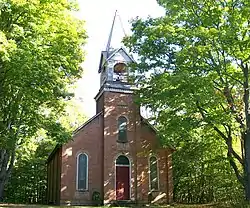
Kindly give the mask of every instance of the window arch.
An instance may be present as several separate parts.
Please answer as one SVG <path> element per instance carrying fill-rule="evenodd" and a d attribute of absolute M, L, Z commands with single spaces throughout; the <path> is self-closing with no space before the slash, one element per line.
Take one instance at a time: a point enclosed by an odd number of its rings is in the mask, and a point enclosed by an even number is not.
<path fill-rule="evenodd" d="M 113 70 L 114 74 L 113 81 L 116 81 L 127 82 L 127 66 L 126 64 L 122 62 L 119 62 L 115 64 Z"/>
<path fill-rule="evenodd" d="M 88 155 L 84 153 L 80 153 L 77 157 L 77 178 L 76 182 L 77 186 L 77 190 L 87 190 L 88 188 Z"/>
<path fill-rule="evenodd" d="M 124 155 L 120 155 L 116 160 L 116 165 L 130 165 L 129 159 Z"/>
<path fill-rule="evenodd" d="M 127 141 L 127 118 L 123 116 L 120 116 L 118 119 L 118 142 L 122 143 L 126 143 Z"/>
<path fill-rule="evenodd" d="M 150 190 L 155 191 L 153 190 L 157 190 L 159 189 L 159 185 L 158 170 L 158 162 L 156 157 L 155 156 L 151 156 L 149 159 L 149 174 Z"/>

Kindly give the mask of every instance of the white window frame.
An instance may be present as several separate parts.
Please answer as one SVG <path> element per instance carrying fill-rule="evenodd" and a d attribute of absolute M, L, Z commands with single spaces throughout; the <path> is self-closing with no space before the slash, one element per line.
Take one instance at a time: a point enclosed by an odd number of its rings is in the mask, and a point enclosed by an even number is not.
<path fill-rule="evenodd" d="M 76 175 L 76 190 L 79 191 L 87 191 L 88 189 L 88 165 L 89 159 L 88 154 L 82 152 L 78 154 L 77 157 L 77 165 L 76 172 L 77 170 Z M 79 163 L 79 156 L 81 155 L 85 155 L 87 159 L 86 166 L 87 164 L 86 170 L 87 168 L 86 172 L 87 170 L 86 177 L 86 189 L 79 189 L 78 186 L 78 177 Z"/>
<path fill-rule="evenodd" d="M 156 155 L 150 155 L 148 159 L 149 169 L 148 168 L 149 178 L 149 190 L 152 191 L 159 191 L 159 181 L 160 183 L 159 173 L 158 158 Z M 157 175 L 158 182 L 157 185 L 158 186 L 157 189 L 152 189 L 151 186 L 151 167 L 150 158 L 152 158 L 153 156 L 156 160 Z"/>
<path fill-rule="evenodd" d="M 117 117 L 117 132 L 118 130 L 117 137 L 117 142 L 120 143 L 128 143 L 128 123 L 129 121 L 127 117 L 128 116 L 120 115 Z M 123 142 L 119 140 L 119 132 L 120 134 L 119 127 L 120 127 L 119 124 L 119 118 L 120 118 L 123 117 L 126 119 L 126 141 L 124 142 L 123 140 Z"/>

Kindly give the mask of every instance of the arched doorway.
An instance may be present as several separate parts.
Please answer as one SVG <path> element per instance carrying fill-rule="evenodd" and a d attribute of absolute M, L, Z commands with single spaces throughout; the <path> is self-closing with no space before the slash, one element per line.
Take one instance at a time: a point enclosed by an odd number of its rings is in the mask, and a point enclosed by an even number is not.
<path fill-rule="evenodd" d="M 116 200 L 129 200 L 130 198 L 130 163 L 129 159 L 125 156 L 124 155 L 120 155 L 116 160 Z"/>

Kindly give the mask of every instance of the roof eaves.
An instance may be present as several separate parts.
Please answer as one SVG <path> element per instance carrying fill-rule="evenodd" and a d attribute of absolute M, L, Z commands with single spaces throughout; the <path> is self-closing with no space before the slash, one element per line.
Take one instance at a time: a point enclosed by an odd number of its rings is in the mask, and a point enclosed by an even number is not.
<path fill-rule="evenodd" d="M 87 121 L 80 126 L 75 130 L 73 132 L 73 136 L 76 134 L 83 128 L 96 118 L 103 113 L 102 111 L 92 117 Z"/>
<path fill-rule="evenodd" d="M 53 150 L 49 155 L 47 159 L 46 163 L 48 163 L 57 151 L 62 145 L 60 144 L 56 144 L 55 148 Z"/>
<path fill-rule="evenodd" d="M 115 50 L 110 54 L 112 55 L 108 56 L 106 62 L 110 60 L 121 48 L 119 48 Z"/>
<path fill-rule="evenodd" d="M 100 115 L 102 114 L 102 111 L 100 112 L 99 113 L 95 115 L 83 124 L 76 129 L 73 133 L 73 136 L 88 124 Z M 46 163 L 48 163 L 57 151 L 58 149 L 62 147 L 62 144 L 56 144 L 55 148 L 53 150 L 49 155 L 47 160 Z"/>
<path fill-rule="evenodd" d="M 127 56 L 135 63 L 136 63 L 136 62 L 133 57 L 132 55 L 128 54 L 126 50 L 122 47 L 119 49 L 122 49 Z"/>

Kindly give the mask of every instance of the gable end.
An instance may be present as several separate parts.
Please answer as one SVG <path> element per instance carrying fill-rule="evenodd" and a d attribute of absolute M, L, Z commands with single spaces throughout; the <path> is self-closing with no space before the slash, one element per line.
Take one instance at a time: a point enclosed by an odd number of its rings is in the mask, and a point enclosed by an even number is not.
<path fill-rule="evenodd" d="M 100 112 L 91 118 L 80 126 L 73 132 L 73 136 L 78 133 L 78 132 L 84 128 L 93 121 L 100 116 L 103 112 L 102 111 Z"/>
<path fill-rule="evenodd" d="M 108 57 L 106 61 L 109 61 L 113 56 L 114 58 L 115 54 L 119 53 L 120 51 L 124 52 L 125 55 L 133 62 L 135 62 L 134 58 L 126 52 L 126 50 L 121 47 L 122 48 L 120 48 L 116 50 Z"/>

